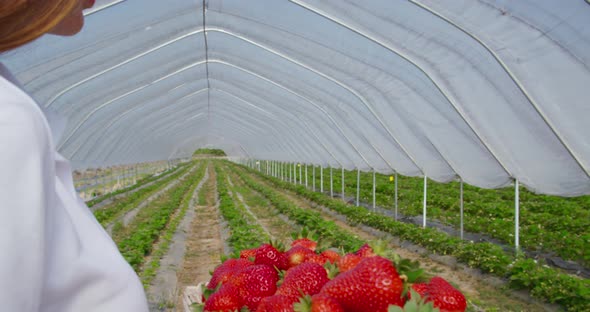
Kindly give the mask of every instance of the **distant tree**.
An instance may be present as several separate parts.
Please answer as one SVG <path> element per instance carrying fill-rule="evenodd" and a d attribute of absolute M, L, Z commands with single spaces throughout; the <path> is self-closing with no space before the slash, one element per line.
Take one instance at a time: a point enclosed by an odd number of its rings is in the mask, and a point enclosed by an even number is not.
<path fill-rule="evenodd" d="M 227 156 L 225 152 L 224 151 L 220 149 L 202 148 L 197 150 L 193 153 L 193 156 L 201 155 L 214 156 Z"/>

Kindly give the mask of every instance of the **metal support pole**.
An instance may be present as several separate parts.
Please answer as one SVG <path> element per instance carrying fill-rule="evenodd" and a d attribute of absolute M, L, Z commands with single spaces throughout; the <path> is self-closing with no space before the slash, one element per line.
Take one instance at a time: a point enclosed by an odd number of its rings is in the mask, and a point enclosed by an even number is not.
<path fill-rule="evenodd" d="M 341 171 L 341 198 L 344 202 L 345 198 L 345 184 L 344 173 L 344 169 L 342 166 Z"/>
<path fill-rule="evenodd" d="M 519 184 L 518 180 L 515 180 L 515 248 L 517 253 L 519 250 L 519 199 Z"/>
<path fill-rule="evenodd" d="M 463 188 L 463 181 L 461 178 L 460 183 L 460 238 L 463 239 L 464 237 L 464 207 Z"/>
<path fill-rule="evenodd" d="M 333 192 L 333 169 L 334 168 L 330 167 L 330 197 L 332 198 L 334 197 Z"/>
<path fill-rule="evenodd" d="M 396 171 L 394 179 L 394 196 L 395 220 L 398 220 L 398 176 Z"/>
<path fill-rule="evenodd" d="M 322 193 L 324 192 L 323 173 L 323 167 L 321 164 L 320 169 L 320 192 Z"/>
<path fill-rule="evenodd" d="M 307 189 L 308 185 L 308 166 L 309 165 L 305 164 L 305 186 Z"/>
<path fill-rule="evenodd" d="M 315 165 L 313 165 L 312 168 L 312 189 L 315 193 L 316 189 L 316 184 L 315 169 Z"/>
<path fill-rule="evenodd" d="M 373 182 L 372 197 L 373 201 L 372 202 L 372 207 L 375 212 L 376 208 L 376 173 L 374 168 L 373 170 Z"/>
<path fill-rule="evenodd" d="M 427 227 L 426 226 L 426 222 L 427 204 L 427 177 L 425 174 L 424 179 L 424 186 L 423 205 L 423 228 Z"/>
<path fill-rule="evenodd" d="M 297 164 L 295 163 L 293 163 L 294 177 L 294 184 L 297 184 Z M 302 178 L 300 177 L 299 177 L 300 179 Z"/>
<path fill-rule="evenodd" d="M 301 181 L 303 181 L 302 176 L 302 169 L 301 164 L 298 164 L 299 170 L 299 185 L 302 185 L 303 182 Z"/>
<path fill-rule="evenodd" d="M 356 205 L 357 207 L 360 206 L 360 168 L 357 168 L 357 185 L 356 201 Z"/>
<path fill-rule="evenodd" d="M 289 182 L 292 183 L 293 181 L 293 169 L 290 163 L 288 164 L 289 170 Z"/>

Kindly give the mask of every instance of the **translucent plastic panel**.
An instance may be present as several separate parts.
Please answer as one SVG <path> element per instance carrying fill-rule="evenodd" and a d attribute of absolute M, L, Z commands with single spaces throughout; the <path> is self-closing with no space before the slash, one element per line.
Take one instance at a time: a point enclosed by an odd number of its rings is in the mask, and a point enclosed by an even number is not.
<path fill-rule="evenodd" d="M 189 156 L 200 146 L 221 146 L 232 156 L 308 163 L 417 176 L 425 175 L 434 180 L 446 182 L 459 178 L 470 184 L 490 188 L 505 186 L 516 179 L 534 191 L 563 195 L 590 193 L 590 152 L 587 93 L 590 77 L 590 7 L 585 1 L 429 0 L 290 0 L 204 0 L 99 0 L 96 9 L 87 16 L 87 27 L 77 38 L 46 37 L 0 58 L 43 106 L 55 110 L 70 119 L 58 145 L 60 152 L 72 159 L 74 167 L 95 166 Z"/>

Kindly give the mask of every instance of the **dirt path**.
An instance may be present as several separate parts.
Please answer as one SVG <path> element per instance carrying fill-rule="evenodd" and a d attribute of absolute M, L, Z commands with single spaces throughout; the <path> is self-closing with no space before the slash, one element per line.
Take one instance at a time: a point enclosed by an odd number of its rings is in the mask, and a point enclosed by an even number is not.
<path fill-rule="evenodd" d="M 223 234 L 218 207 L 218 198 L 216 186 L 216 175 L 212 165 L 208 169 L 208 179 L 201 191 L 206 193 L 206 206 L 196 206 L 195 212 L 195 216 L 189 226 L 186 235 L 186 247 L 183 260 L 177 273 L 177 288 L 176 301 L 177 311 L 183 311 L 183 294 L 185 293 L 187 286 L 194 286 L 201 282 L 207 281 L 210 277 L 210 273 L 220 262 L 220 258 L 224 251 L 224 243 L 225 239 Z"/>
<path fill-rule="evenodd" d="M 204 176 L 197 186 L 192 196 L 189 206 L 183 219 L 179 225 L 173 237 L 168 252 L 160 261 L 160 267 L 148 290 L 147 294 L 151 311 L 162 311 L 162 309 L 170 305 L 177 296 L 178 291 L 177 288 L 178 281 L 177 276 L 177 272 L 184 258 L 186 248 L 186 239 L 190 228 L 189 227 L 194 219 L 196 212 L 195 208 L 199 193 L 204 184 L 209 179 L 209 173 L 207 170 Z"/>
<path fill-rule="evenodd" d="M 194 173 L 198 166 L 194 166 L 193 168 L 179 178 L 174 180 L 169 183 L 163 188 L 159 190 L 143 201 L 136 207 L 118 218 L 107 225 L 106 230 L 111 236 L 112 234 L 113 228 L 117 222 L 121 222 L 122 226 L 128 226 L 131 221 L 136 217 L 140 210 L 144 208 L 156 198 L 163 194 L 170 189 L 174 187 L 190 174 Z"/>
<path fill-rule="evenodd" d="M 273 188 L 295 204 L 302 208 L 319 211 L 325 219 L 333 221 L 342 229 L 364 240 L 386 239 L 390 245 L 402 258 L 419 261 L 423 269 L 429 274 L 441 276 L 456 285 L 466 295 L 469 302 L 468 311 L 555 311 L 558 307 L 541 304 L 537 302 L 525 293 L 505 289 L 505 283 L 496 277 L 481 274 L 476 270 L 468 268 L 458 263 L 452 257 L 432 256 L 428 251 L 421 247 L 407 242 L 402 242 L 389 234 L 364 226 L 353 227 L 347 224 L 345 217 L 323 207 L 319 207 L 315 204 L 298 196 L 291 191 L 275 188 L 269 183 L 253 175 L 249 175 L 257 182 Z"/>
<path fill-rule="evenodd" d="M 289 233 L 300 232 L 301 227 L 284 215 L 277 211 L 265 197 L 253 190 L 247 187 L 238 175 L 232 174 L 231 176 L 237 188 L 236 190 L 241 198 L 248 206 L 250 211 L 255 217 L 263 228 L 267 230 L 272 237 L 282 242 L 287 246 L 292 239 Z"/>

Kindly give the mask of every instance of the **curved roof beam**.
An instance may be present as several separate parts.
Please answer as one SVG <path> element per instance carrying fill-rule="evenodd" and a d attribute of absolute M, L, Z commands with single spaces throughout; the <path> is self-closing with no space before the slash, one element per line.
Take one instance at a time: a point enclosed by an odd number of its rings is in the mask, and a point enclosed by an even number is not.
<path fill-rule="evenodd" d="M 355 91 L 338 80 L 293 59 L 281 53 L 245 37 L 220 28 L 212 27 L 204 29 L 208 31 L 214 31 L 226 34 L 245 41 L 298 65 L 303 67 L 339 85 L 349 91 L 363 102 L 366 107 L 379 121 L 387 132 L 402 149 L 406 155 L 414 164 L 418 168 L 423 172 L 423 170 L 410 155 L 406 150 L 386 127 L 377 115 L 363 97 Z M 113 70 L 123 66 L 140 58 L 178 41 L 200 33 L 206 33 L 203 29 L 199 29 L 180 36 L 173 39 L 132 57 L 116 65 L 110 67 L 100 72 L 78 82 L 64 89 L 50 99 L 46 105 L 47 108 L 52 105 L 59 98 L 71 90 Z M 351 141 L 347 138 L 349 142 L 369 167 L 373 167 Z M 384 160 L 393 170 L 393 166 L 385 159 Z M 343 135 L 344 134 L 339 126 L 337 126 Z M 322 108 L 324 114 L 329 114 Z M 208 65 L 208 59 L 204 63 Z M 376 151 L 380 156 L 380 152 Z M 64 145 L 62 143 L 60 147 Z M 70 135 L 68 139 L 72 136 Z"/>
<path fill-rule="evenodd" d="M 63 141 L 58 146 L 58 150 L 62 148 L 83 125 L 91 116 L 100 110 L 109 105 L 119 100 L 156 84 L 160 82 L 183 72 L 187 70 L 197 66 L 205 63 L 205 61 L 200 61 L 195 63 L 191 64 L 173 72 L 155 80 L 152 82 L 144 85 L 126 93 L 104 103 L 100 105 L 94 109 L 83 118 Z M 171 91 L 175 89 L 169 90 Z"/>
<path fill-rule="evenodd" d="M 145 87 L 153 85 L 156 82 L 162 81 L 164 79 L 170 77 L 175 74 L 177 74 L 187 69 L 200 64 L 203 64 L 203 62 L 200 62 L 187 66 L 182 70 L 176 71 L 173 73 L 163 78 L 158 79 L 154 82 L 150 84 L 143 86 Z M 116 119 L 111 122 L 107 127 L 107 129 L 111 127 L 114 123 L 115 122 L 125 115 L 130 112 L 129 110 L 118 116 L 117 115 Z M 80 123 L 76 129 L 76 130 L 80 128 L 85 121 L 90 117 L 90 115 L 94 114 L 98 109 L 96 109 L 88 115 L 81 124 Z M 127 96 L 131 94 L 132 93 L 137 92 L 143 89 L 143 87 L 137 89 L 127 93 L 122 96 Z M 115 101 L 110 101 L 98 107 L 101 109 L 108 105 L 112 104 Z M 123 97 L 119 97 L 114 100 L 118 100 L 122 98 Z M 79 149 L 81 147 L 77 147 L 75 154 Z M 177 88 L 181 86 L 178 86 L 172 89 L 173 90 Z M 63 146 L 67 142 L 65 142 L 61 144 Z M 73 132 L 70 136 L 70 138 L 73 134 Z M 196 93 L 203 91 L 201 90 Z M 325 146 L 323 143 L 321 145 Z M 339 164 L 340 162 L 336 160 Z"/>
<path fill-rule="evenodd" d="M 150 118 L 154 118 L 158 119 L 158 123 L 148 123 L 153 126 L 149 132 L 145 131 L 141 133 L 147 138 L 151 139 L 153 136 L 149 135 L 145 136 L 146 133 L 151 133 L 155 131 L 163 136 L 167 131 L 174 130 L 173 127 L 180 123 L 170 123 L 165 120 L 159 119 L 159 115 L 154 115 Z M 124 144 L 116 144 L 119 145 L 126 146 L 128 150 L 137 145 L 141 146 L 146 140 L 141 141 L 134 137 L 135 133 L 127 132 L 132 134 L 132 136 L 128 136 Z M 259 127 L 255 127 L 258 128 L 257 133 L 277 133 L 278 131 L 275 127 L 271 127 L 270 131 L 267 129 L 263 129 Z M 252 122 L 245 124 L 246 126 L 252 128 L 256 125 L 261 125 L 270 126 L 263 123 L 259 123 L 255 119 L 253 124 Z M 243 123 L 243 118 L 239 118 L 232 121 L 236 123 Z M 161 126 L 165 126 L 168 124 L 172 124 L 167 129 L 163 130 L 159 130 Z M 167 119 L 173 118 L 174 120 L 178 114 L 169 116 Z M 229 115 L 229 118 L 225 116 L 225 119 L 232 120 L 233 115 Z M 225 111 L 220 111 L 219 113 L 224 117 Z M 142 122 L 145 123 L 149 121 L 145 120 Z M 251 118 L 247 114 L 246 117 Z M 118 148 L 113 148 L 114 151 Z"/>
<path fill-rule="evenodd" d="M 252 124 L 244 123 L 240 118 L 238 120 L 228 124 L 224 124 L 223 127 L 217 125 L 212 126 L 212 130 L 218 130 L 221 132 L 229 130 L 227 129 L 233 130 L 233 133 L 240 135 L 246 135 L 245 140 L 258 137 L 260 133 L 269 133 L 269 129 L 261 129 L 254 133 L 250 128 Z M 289 154 L 296 155 L 300 154 L 300 150 L 292 145 L 290 140 L 282 140 L 271 135 L 271 143 L 276 144 L 283 149 L 289 151 Z M 186 124 L 181 131 L 176 133 L 191 132 L 195 130 L 191 127 L 198 126 L 196 127 L 203 126 L 202 124 Z M 149 131 L 156 131 L 160 132 L 164 131 L 168 132 L 175 129 L 168 127 L 168 129 L 161 130 L 153 128 Z M 268 147 L 270 142 L 264 142 L 263 147 Z M 132 151 L 129 147 L 125 153 L 126 154 L 132 153 Z M 137 146 L 147 146 L 147 144 L 135 144 Z M 225 115 L 220 115 L 223 119 L 227 119 Z M 233 117 L 233 114 L 228 116 Z M 270 125 L 264 125 L 267 127 Z M 272 126 L 270 130 L 272 132 Z M 144 143 L 146 139 L 144 139 Z"/>
<path fill-rule="evenodd" d="M 308 65 L 296 60 L 281 52 L 257 42 L 242 35 L 234 33 L 230 31 L 214 27 L 209 27 L 206 31 L 215 31 L 235 37 L 262 49 L 310 71 L 324 78 L 329 80 L 345 89 L 361 101 L 365 107 L 379 122 L 389 135 L 396 143 L 413 163 L 418 168 L 424 173 L 424 171 L 415 160 L 403 145 L 402 145 L 368 103 L 366 99 L 355 90 L 339 80 L 324 73 Z M 364 156 L 361 156 L 370 168 L 374 167 L 368 162 Z M 393 166 L 387 161 L 386 162 L 393 170 Z M 355 148 L 360 155 L 362 155 L 359 150 Z M 453 167 L 449 164 L 451 168 Z"/>
<path fill-rule="evenodd" d="M 381 46 L 402 58 L 420 71 L 436 86 L 438 90 L 452 106 L 470 128 L 478 139 L 509 176 L 513 176 L 510 172 L 493 151 L 490 146 L 486 143 L 475 129 L 472 122 L 470 122 L 466 115 L 450 98 L 426 71 L 408 57 L 387 44 L 370 35 L 365 33 L 360 30 L 356 29 L 335 17 L 312 6 L 299 0 L 288 0 L 291 2 L 329 20 L 350 30 Z M 451 168 L 453 167 L 449 164 Z"/>
<path fill-rule="evenodd" d="M 123 2 L 127 1 L 125 0 L 117 0 L 115 1 L 102 6 L 89 9 L 84 12 L 84 16 L 89 16 L 96 13 L 101 11 L 112 7 L 122 3 Z"/>
<path fill-rule="evenodd" d="M 92 80 L 111 71 L 121 67 L 136 60 L 140 58 L 156 51 L 179 41 L 198 34 L 205 31 L 202 29 L 198 29 L 182 35 L 175 38 L 159 45 L 155 47 L 149 49 L 126 60 L 101 71 L 78 82 L 74 84 L 67 87 L 52 97 L 45 105 L 45 107 L 49 107 L 58 99 L 62 96 L 67 93 L 71 90 Z"/>
<path fill-rule="evenodd" d="M 315 138 L 318 143 L 322 145 L 322 146 L 334 159 L 340 166 L 343 166 L 342 162 L 340 162 L 325 144 L 323 140 L 320 139 L 317 135 L 311 128 L 307 122 L 302 118 L 303 114 L 299 115 L 292 112 L 279 106 L 272 106 L 273 109 L 280 111 L 279 113 L 283 115 L 287 115 L 286 121 L 290 121 L 290 118 L 301 121 L 303 124 L 303 128 Z M 247 90 L 234 85 L 234 84 L 227 81 L 217 80 L 219 81 L 235 87 L 240 89 L 252 96 L 260 98 L 263 102 L 270 102 L 262 97 L 261 95 L 248 92 Z M 219 89 L 221 91 L 236 96 L 232 93 L 231 92 Z M 302 126 L 299 123 L 298 126 Z M 245 99 L 239 98 L 243 100 Z"/>
<path fill-rule="evenodd" d="M 224 125 L 223 129 L 216 126 L 212 126 L 210 130 L 222 132 L 222 130 L 228 131 L 228 128 L 233 131 L 233 133 L 244 135 L 245 134 L 249 135 L 250 138 L 259 136 L 258 134 L 249 130 L 249 129 L 231 124 L 233 125 Z M 284 149 L 290 151 L 289 153 L 297 154 L 296 149 L 291 146 L 288 141 L 275 141 L 274 137 L 270 142 L 266 142 L 264 146 L 265 147 L 273 146 L 278 145 L 279 148 Z M 196 130 L 192 127 L 200 125 L 188 124 L 181 129 L 175 133 L 179 135 L 183 135 L 186 133 L 191 133 Z M 252 155 L 251 152 L 247 154 Z M 212 134 L 208 134 L 207 136 Z M 287 144 L 286 146 L 283 144 Z M 218 135 L 221 136 L 221 134 Z"/>
<path fill-rule="evenodd" d="M 324 149 L 338 164 L 343 165 L 334 155 L 317 136 L 309 127 L 305 120 L 294 114 L 289 114 L 296 119 L 304 123 L 304 130 L 310 134 L 312 134 L 312 138 L 314 138 Z M 240 97 L 230 92 L 221 89 L 213 88 L 212 89 L 217 91 L 222 92 L 244 103 L 249 106 L 254 107 L 259 110 L 268 114 L 272 114 L 276 118 L 277 116 L 253 104 L 247 100 Z M 290 118 L 285 118 L 287 119 L 283 121 L 276 119 L 279 122 L 290 122 Z"/>
<path fill-rule="evenodd" d="M 204 32 L 203 29 L 199 29 L 180 36 L 141 53 L 118 64 L 110 67 L 100 72 L 78 82 L 68 87 L 61 91 L 49 100 L 46 107 L 50 106 L 59 98 L 71 90 L 113 70 L 123 66 L 140 58 L 167 46 L 185 38 Z M 206 31 L 218 31 L 246 41 L 277 55 L 286 58 L 282 54 L 278 54 L 272 50 L 264 47 L 242 36 L 234 34 L 219 28 L 207 28 Z M 92 114 L 104 107 L 102 106 L 93 111 L 85 117 L 83 121 L 77 125 L 73 132 L 69 134 L 67 138 L 59 145 L 58 149 L 63 147 L 67 141 L 69 141 L 73 135 Z M 360 155 L 363 160 L 369 167 L 373 167 L 362 154 L 358 149 L 343 132 L 339 125 L 336 124 L 337 128 L 356 152 Z M 335 123 L 335 122 L 331 115 L 313 102 L 308 101 L 317 107 Z M 139 88 L 123 96 L 127 96 L 141 90 L 144 88 Z M 392 165 L 384 159 L 389 166 L 393 169 Z M 207 61 L 198 63 L 208 65 Z M 311 70 L 315 73 L 320 73 L 315 70 Z M 419 169 L 420 167 L 412 160 Z M 272 83 L 270 79 L 265 79 L 268 81 Z M 293 59 L 285 58 L 291 61 Z M 332 81 L 336 82 L 335 80 L 331 79 Z M 102 105 L 107 105 L 110 103 L 104 104 Z M 306 66 L 305 68 L 311 69 Z M 381 155 L 377 150 L 376 152 Z M 194 65 L 199 65 L 195 63 Z"/>
<path fill-rule="evenodd" d="M 148 115 L 152 115 L 134 123 L 134 125 L 142 124 L 146 124 L 146 126 L 152 126 L 164 122 L 168 122 L 168 119 L 172 119 L 180 117 L 176 115 L 185 116 L 187 113 L 190 114 L 195 112 L 187 112 L 186 109 L 194 109 L 194 107 L 192 106 L 181 107 L 180 109 L 174 107 L 168 106 L 163 106 L 155 108 L 156 110 L 149 112 Z M 130 141 L 130 134 L 132 138 L 135 133 L 131 131 L 125 131 L 119 130 L 114 144 L 112 144 L 111 150 L 103 159 L 104 162 L 110 155 L 114 150 L 121 149 L 121 145 L 123 149 L 127 149 L 134 144 L 138 143 L 137 140 L 133 141 Z M 165 118 L 161 118 L 162 113 L 159 112 L 163 111 L 169 109 L 168 110 L 172 109 L 173 111 L 168 114 L 165 114 Z M 154 117 L 156 120 L 155 122 L 151 122 Z M 189 114 L 189 118 L 192 118 L 192 117 Z M 105 148 L 101 152 L 106 150 Z M 120 134 L 123 132 L 123 135 Z"/>
<path fill-rule="evenodd" d="M 347 143 L 352 147 L 368 166 L 372 168 L 371 164 L 367 160 L 350 139 L 343 131 L 339 124 L 336 121 L 325 109 L 307 97 L 289 88 L 270 79 L 234 64 L 229 63 L 222 60 L 210 59 L 209 62 L 214 63 L 225 65 L 239 70 L 258 78 L 270 83 L 300 98 L 304 100 L 309 103 L 325 115 L 330 121 L 338 130 L 342 136 L 346 139 Z"/>
<path fill-rule="evenodd" d="M 580 159 L 581 159 L 573 150 L 556 128 L 547 115 L 540 107 L 533 98 L 531 94 L 527 90 L 522 83 L 510 69 L 506 63 L 502 60 L 500 56 L 481 39 L 479 37 L 463 28 L 440 13 L 424 4 L 420 3 L 415 0 L 409 0 L 409 2 L 437 17 L 459 30 L 471 38 L 483 47 L 503 69 L 531 105 L 536 111 L 557 138 L 580 167 L 586 174 L 590 178 L 590 174 L 588 168 L 585 168 Z"/>
<path fill-rule="evenodd" d="M 118 115 L 108 123 L 101 133 L 97 141 L 100 141 L 104 135 L 111 127 L 111 126 L 126 115 L 136 110 L 137 109 L 142 107 L 141 105 L 137 105 L 130 109 L 129 109 Z M 178 100 L 179 101 L 180 101 L 189 96 L 197 95 L 198 94 L 206 90 L 207 89 L 200 89 Z M 72 153 L 70 157 L 73 158 L 78 152 L 83 145 L 88 142 L 84 142 L 79 145 L 78 146 Z M 175 90 L 176 89 L 181 86 L 178 86 L 166 92 L 168 93 Z M 88 152 L 89 152 L 93 151 L 90 148 Z"/>
<path fill-rule="evenodd" d="M 111 121 L 111 123 L 107 126 L 106 130 L 110 129 L 111 126 L 123 116 L 132 111 L 136 109 L 145 106 L 137 106 L 127 111 L 121 115 L 117 116 L 116 120 Z M 177 101 L 181 101 L 189 97 L 202 92 L 206 90 L 207 89 L 203 89 L 185 96 Z M 187 119 L 187 121 L 195 117 L 194 115 L 192 118 Z M 250 103 L 250 106 L 254 106 L 254 105 Z M 106 134 L 106 131 L 103 131 L 103 136 L 105 132 Z M 154 116 L 155 119 L 158 116 Z M 160 111 L 161 109 L 157 110 Z M 276 117 L 272 117 L 275 118 L 276 120 Z M 152 112 L 149 113 L 152 114 Z M 141 123 L 146 123 L 144 122 L 143 122 Z M 89 153 L 91 151 L 90 149 Z"/>

